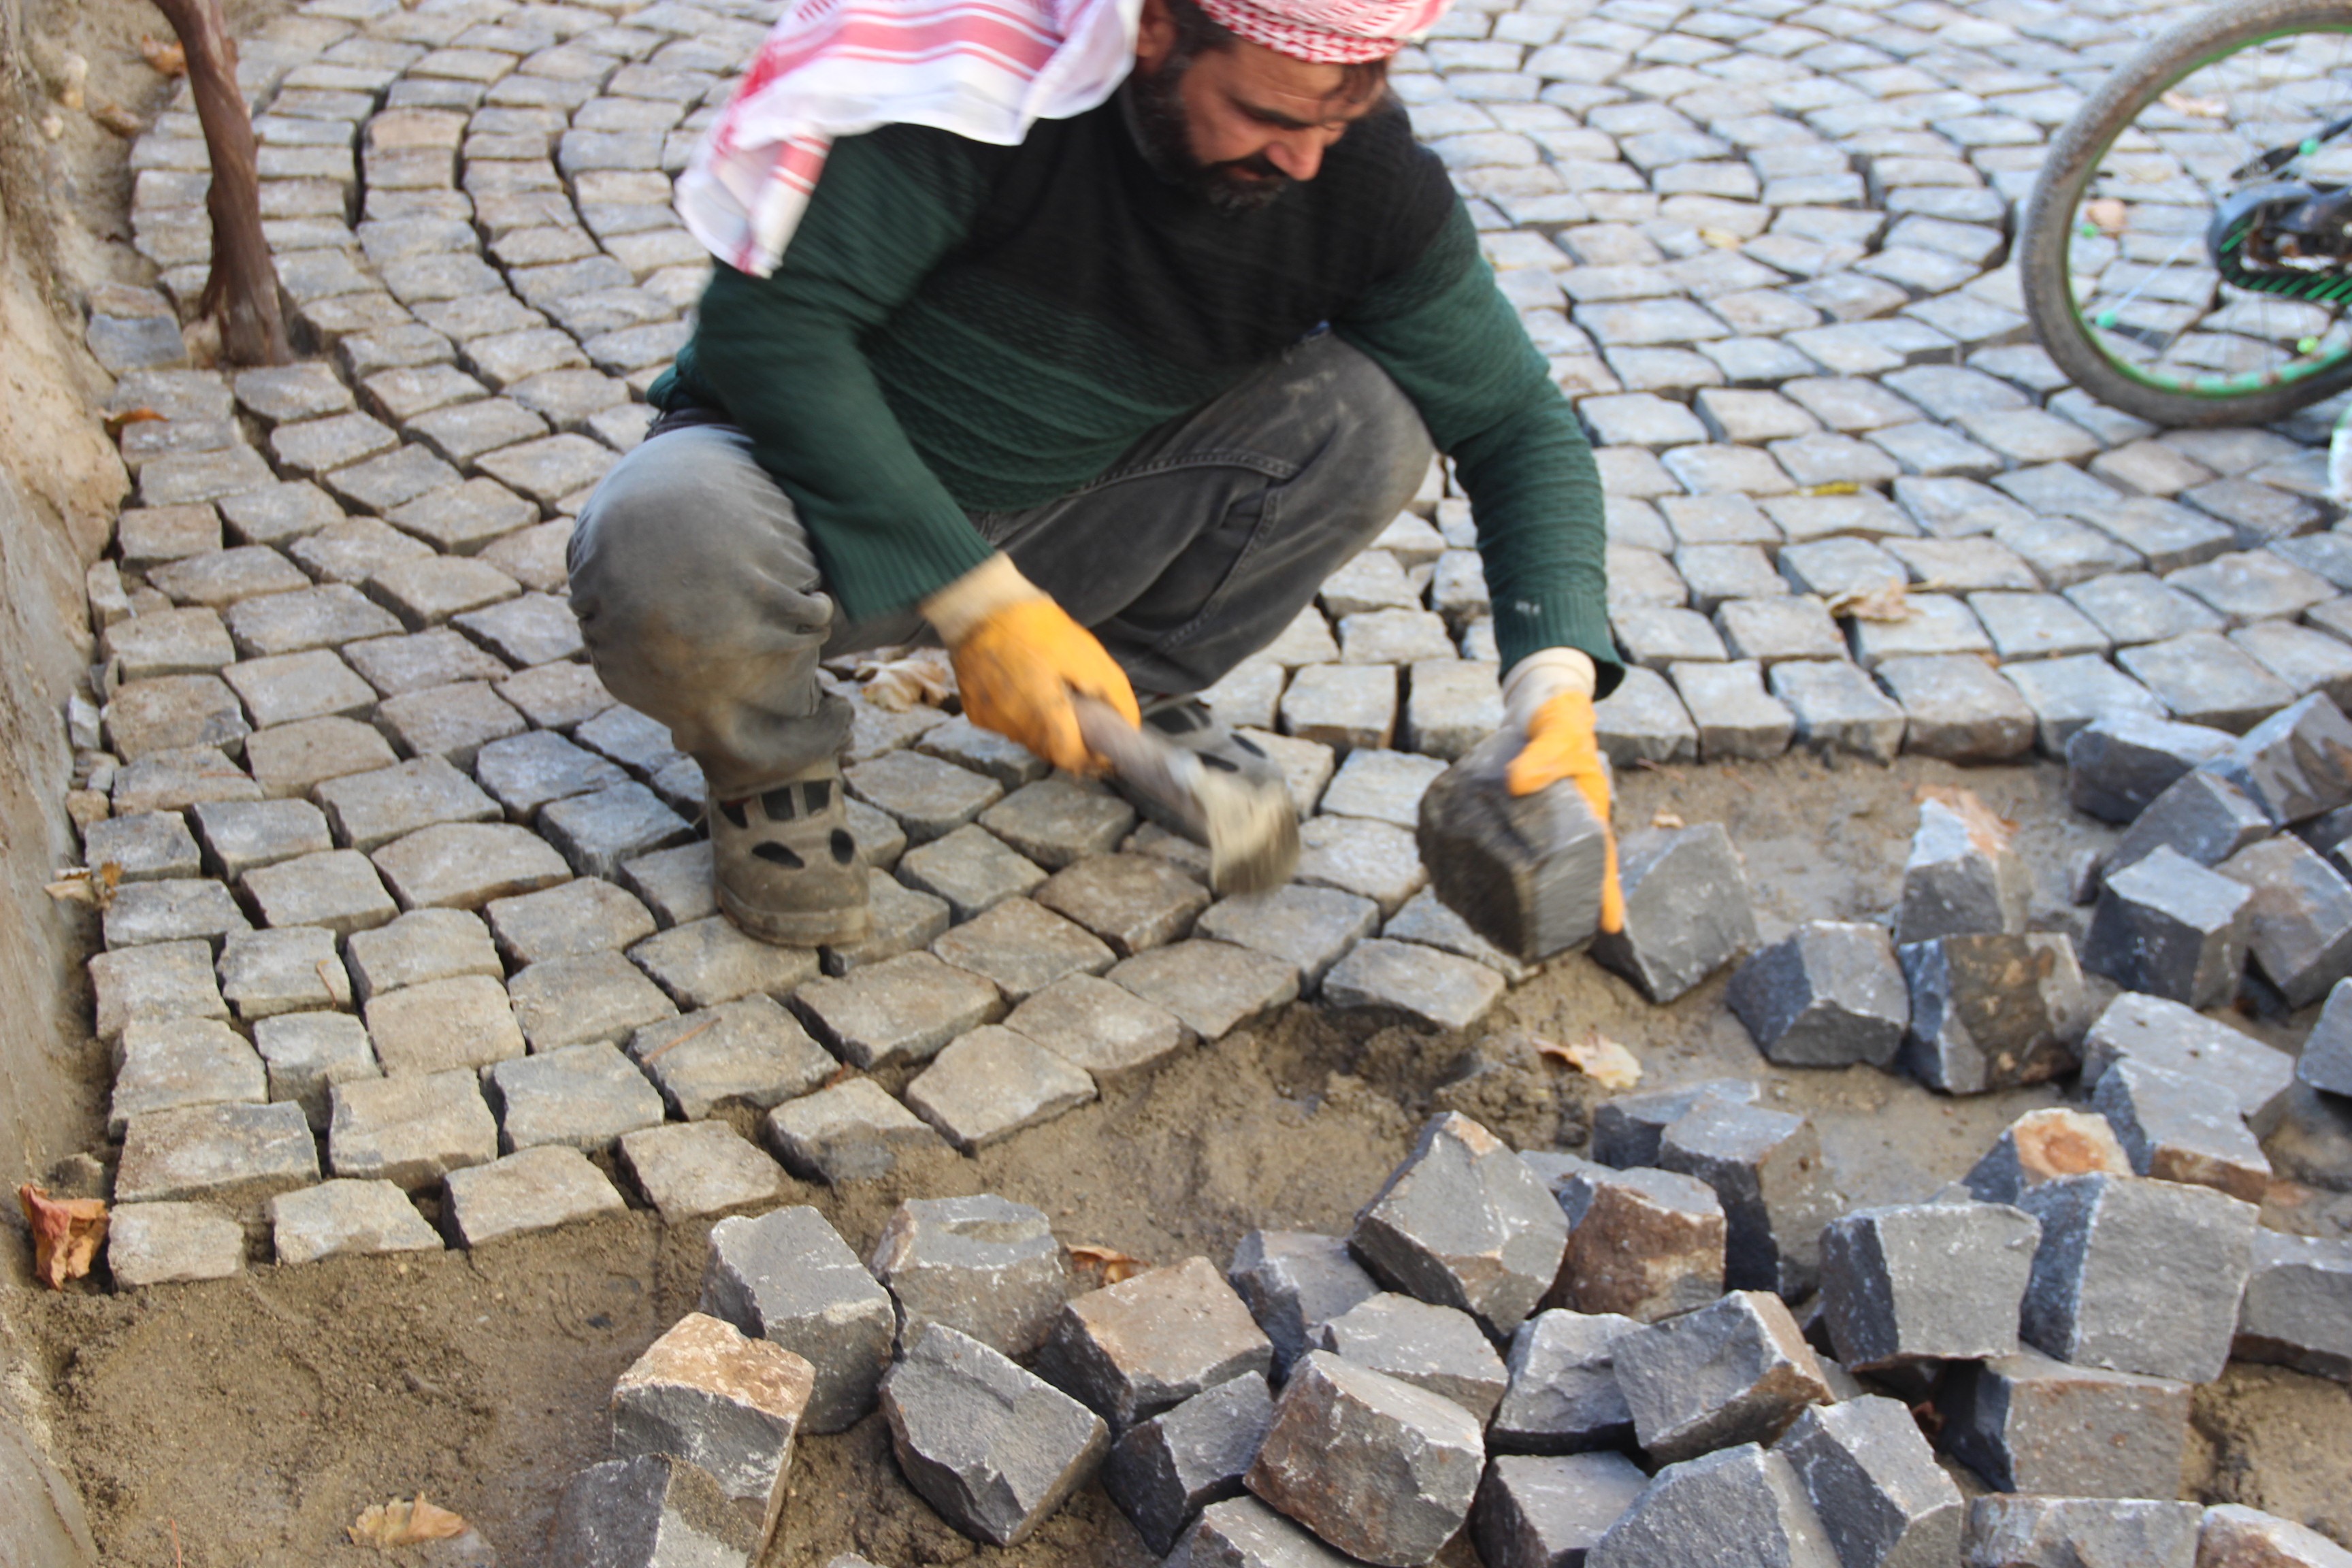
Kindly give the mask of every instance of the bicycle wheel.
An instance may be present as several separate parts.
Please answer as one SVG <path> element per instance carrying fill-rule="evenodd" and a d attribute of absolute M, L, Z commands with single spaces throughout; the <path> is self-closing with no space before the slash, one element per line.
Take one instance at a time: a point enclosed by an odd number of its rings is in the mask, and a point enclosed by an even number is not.
<path fill-rule="evenodd" d="M 2341 267 L 2243 267 L 2230 242 L 2220 247 L 2234 276 L 2223 276 L 2210 237 L 2226 209 L 2221 233 L 2256 240 L 2298 203 L 2294 192 L 2352 186 L 2352 0 L 2231 0 L 2160 37 L 2111 77 L 2053 142 L 2027 210 L 2020 248 L 2022 294 L 2041 342 L 2077 384 L 2106 404 L 2166 426 L 2268 423 L 2352 384 L 2352 324 L 2343 318 L 2352 284 Z"/>

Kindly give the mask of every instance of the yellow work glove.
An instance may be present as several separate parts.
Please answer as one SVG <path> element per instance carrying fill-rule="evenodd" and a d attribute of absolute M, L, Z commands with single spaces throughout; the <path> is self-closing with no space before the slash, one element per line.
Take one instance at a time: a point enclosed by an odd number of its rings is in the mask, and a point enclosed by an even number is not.
<path fill-rule="evenodd" d="M 1097 771 L 1103 763 L 1083 742 L 1070 697 L 1076 692 L 1108 702 L 1130 723 L 1140 722 L 1138 705 L 1128 678 L 1091 633 L 1074 621 L 1053 599 L 1024 578 L 1006 555 L 998 554 L 922 603 L 921 609 L 950 651 L 966 714 L 974 723 L 1011 739 L 1058 768 L 1076 773 Z"/>
<path fill-rule="evenodd" d="M 1507 711 L 1527 738 L 1507 771 L 1507 787 L 1513 795 L 1529 795 L 1563 780 L 1573 783 L 1603 828 L 1605 859 L 1600 929 L 1609 933 L 1622 931 L 1624 911 L 1608 773 L 1599 752 L 1592 696 L 1594 671 L 1589 657 L 1573 649 L 1549 649 L 1530 656 L 1514 668 L 1505 683 Z"/>

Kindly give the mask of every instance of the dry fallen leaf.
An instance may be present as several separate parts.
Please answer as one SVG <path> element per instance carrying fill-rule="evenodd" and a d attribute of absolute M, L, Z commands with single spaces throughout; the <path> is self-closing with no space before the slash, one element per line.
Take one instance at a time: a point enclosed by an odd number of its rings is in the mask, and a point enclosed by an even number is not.
<path fill-rule="evenodd" d="M 151 407 L 142 406 L 105 416 L 104 423 L 109 436 L 119 440 L 124 429 L 132 425 L 152 422 L 166 422 L 169 416 Z"/>
<path fill-rule="evenodd" d="M 117 104 L 108 103 L 90 110 L 91 117 L 111 132 L 126 138 L 136 137 L 144 132 L 145 124 L 137 115 Z"/>
<path fill-rule="evenodd" d="M 1826 602 L 1826 608 L 1833 616 L 1885 623 L 1898 623 L 1911 618 L 1915 612 L 1908 601 L 1906 585 L 1901 583 L 1891 582 L 1873 589 L 1851 591 L 1832 595 Z"/>
<path fill-rule="evenodd" d="M 2084 218 L 2106 235 L 2121 234 L 2127 225 L 2129 213 L 2128 205 L 2119 198 L 2103 197 L 2086 203 L 2083 210 Z"/>
<path fill-rule="evenodd" d="M 67 1281 L 88 1275 L 108 1230 L 108 1205 L 100 1199 L 51 1199 L 38 1187 L 27 1183 L 18 1188 L 18 1199 L 35 1242 L 35 1273 L 50 1289 L 61 1289 Z"/>
<path fill-rule="evenodd" d="M 151 37 L 142 36 L 139 46 L 140 53 L 152 69 L 164 76 L 175 78 L 185 74 L 187 68 L 184 46 L 177 43 L 166 43 Z"/>
<path fill-rule="evenodd" d="M 2228 117 L 2227 100 L 2212 96 L 2199 97 L 2179 89 L 2164 93 L 2160 101 L 2166 107 L 2186 117 L 2202 119 L 2221 119 Z"/>
<path fill-rule="evenodd" d="M 1116 1285 L 1144 1272 L 1150 1266 L 1141 1260 L 1112 1248 L 1089 1245 L 1075 1245 L 1067 1248 L 1071 1260 L 1080 1268 L 1099 1271 L 1106 1285 Z"/>
<path fill-rule="evenodd" d="M 898 658 L 859 662 L 856 669 L 866 699 L 887 711 L 905 712 L 919 703 L 940 707 L 958 690 L 947 654 L 938 649 L 916 649 Z"/>
<path fill-rule="evenodd" d="M 1653 827 L 1664 829 L 1681 829 L 1686 826 L 1685 820 L 1675 812 L 1661 809 L 1654 814 L 1651 824 Z"/>
<path fill-rule="evenodd" d="M 1629 1048 L 1593 1029 L 1590 1030 L 1582 1040 L 1565 1045 L 1538 1038 L 1534 1046 L 1538 1054 L 1562 1061 L 1611 1090 L 1633 1089 L 1643 1077 L 1643 1067 Z"/>
<path fill-rule="evenodd" d="M 1922 801 L 1936 801 L 1961 817 L 1972 844 L 1984 854 L 1996 856 L 2010 847 L 2017 824 L 1998 815 L 1973 792 L 1963 787 L 1944 785 L 1921 785 L 1914 793 Z"/>
<path fill-rule="evenodd" d="M 468 1523 L 458 1514 L 432 1504 L 421 1494 L 412 1502 L 397 1499 L 367 1508 L 346 1533 L 354 1544 L 370 1545 L 383 1551 L 425 1542 L 455 1538 L 466 1532 Z"/>
<path fill-rule="evenodd" d="M 1740 237 L 1735 233 L 1721 228 L 1701 228 L 1699 235 L 1702 242 L 1714 248 L 1731 249 L 1738 248 L 1743 242 Z"/>
<path fill-rule="evenodd" d="M 106 861 L 94 869 L 69 868 L 59 872 L 58 879 L 45 886 L 45 890 L 54 900 L 89 903 L 102 912 L 110 909 L 122 879 L 122 868 L 119 862 Z"/>

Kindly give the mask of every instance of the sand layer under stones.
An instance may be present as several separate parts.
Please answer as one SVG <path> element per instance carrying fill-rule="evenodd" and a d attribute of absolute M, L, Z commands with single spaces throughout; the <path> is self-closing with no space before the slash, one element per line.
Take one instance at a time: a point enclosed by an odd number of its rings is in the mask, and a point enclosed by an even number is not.
<path fill-rule="evenodd" d="M 696 1300 L 708 1224 L 667 1227 L 640 1211 L 572 1229 L 410 1260 L 356 1258 L 141 1293 L 32 1299 L 22 1326 L 57 1392 L 55 1447 L 84 1493 L 107 1562 L 168 1562 L 174 1519 L 189 1568 L 300 1568 L 383 1560 L 341 1543 L 340 1531 L 366 1503 L 419 1489 L 478 1521 L 508 1568 L 532 1564 L 559 1489 L 573 1469 L 602 1457 L 612 1379 Z M 1587 1106 L 1565 1070 L 1520 1056 L 1469 1101 L 1432 1089 L 1454 1075 L 1464 1043 L 1297 1009 L 968 1161 L 945 1155 L 842 1194 L 795 1184 L 787 1201 L 815 1203 L 862 1253 L 901 1197 L 992 1191 L 1045 1209 L 1065 1242 L 1106 1244 L 1157 1263 L 1201 1251 L 1223 1266 L 1241 1234 L 1258 1226 L 1340 1230 L 1402 1155 L 1432 1105 L 1455 1105 L 1530 1147 L 1548 1121 L 1580 1130 Z M 1894 901 L 1920 784 L 1964 783 L 2017 820 L 2044 918 L 2069 918 L 2059 887 L 2070 855 L 2112 835 L 2066 810 L 2059 768 L 1962 770 L 1907 760 L 1890 771 L 1791 760 L 1628 778 L 1619 821 L 1631 827 L 1662 811 L 1725 823 L 1743 851 L 1767 941 L 1801 918 L 1866 918 Z M 1738 1070 L 1769 1080 L 1775 1100 L 1811 1114 L 1849 1202 L 1914 1198 L 1961 1173 L 2016 1113 L 2056 1098 L 2048 1089 L 1952 1101 L 1867 1068 L 1801 1074 L 1769 1068 L 1720 1003 L 1721 975 L 1668 1009 L 1651 1009 L 1618 979 L 1573 956 L 1507 998 L 1486 1038 L 1490 1054 L 1512 1029 L 1570 1039 L 1596 1026 L 1642 1056 L 1654 1087 Z M 842 1436 L 801 1441 L 786 1537 L 770 1565 L 816 1568 L 847 1549 L 895 1568 L 935 1562 L 1120 1568 L 1155 1561 L 1097 1487 L 1014 1551 L 982 1549 L 948 1529 L 898 1480 L 878 1415 Z M 2352 1447 L 2352 1390 L 2275 1369 L 2240 1366 L 2200 1393 L 2185 1496 L 2248 1502 L 2352 1537 L 2341 1459 Z M 2335 1235 L 2352 1228 L 2352 1203 L 2315 1199 L 2271 1213 L 2272 1225 Z M 1466 1542 L 1440 1561 L 1475 1568 Z"/>

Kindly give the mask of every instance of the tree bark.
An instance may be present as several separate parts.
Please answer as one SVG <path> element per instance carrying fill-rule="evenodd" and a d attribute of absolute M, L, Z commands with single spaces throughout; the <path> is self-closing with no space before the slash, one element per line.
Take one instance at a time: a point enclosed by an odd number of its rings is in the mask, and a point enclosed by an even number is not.
<path fill-rule="evenodd" d="M 257 148 L 249 113 L 236 81 L 235 51 L 219 0 L 152 0 L 172 26 L 181 43 L 212 170 L 207 203 L 212 227 L 211 272 L 198 310 L 219 322 L 224 358 L 233 364 L 282 364 L 291 359 L 280 306 L 278 279 L 263 230 L 259 206 Z"/>

